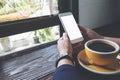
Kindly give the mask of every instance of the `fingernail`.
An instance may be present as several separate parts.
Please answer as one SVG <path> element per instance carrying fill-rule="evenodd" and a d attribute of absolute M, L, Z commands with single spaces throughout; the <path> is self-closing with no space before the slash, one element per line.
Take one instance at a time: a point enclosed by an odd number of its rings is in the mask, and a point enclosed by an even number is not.
<path fill-rule="evenodd" d="M 68 35 L 64 32 L 63 35 L 64 36 Z"/>

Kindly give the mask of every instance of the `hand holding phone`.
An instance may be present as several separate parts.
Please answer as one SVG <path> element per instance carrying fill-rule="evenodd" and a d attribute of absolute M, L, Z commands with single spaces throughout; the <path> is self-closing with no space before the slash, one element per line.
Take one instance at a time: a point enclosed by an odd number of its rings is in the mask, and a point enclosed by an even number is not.
<path fill-rule="evenodd" d="M 66 33 L 67 33 L 70 40 L 72 44 L 74 44 L 84 40 L 84 39 L 80 31 L 76 22 L 72 13 L 70 12 L 66 12 L 68 13 L 61 13 L 58 15 L 64 29 Z"/>

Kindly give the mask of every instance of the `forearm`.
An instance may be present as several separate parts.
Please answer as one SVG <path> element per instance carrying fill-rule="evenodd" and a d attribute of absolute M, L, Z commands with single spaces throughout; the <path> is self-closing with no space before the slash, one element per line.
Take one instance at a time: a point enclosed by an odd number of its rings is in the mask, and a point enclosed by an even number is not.
<path fill-rule="evenodd" d="M 61 59 L 57 61 L 59 61 L 57 65 L 57 70 L 56 68 L 55 72 L 53 76 L 53 80 L 80 80 L 78 71 L 77 70 L 74 65 L 73 61 L 71 59 L 73 58 L 69 59 L 71 58 L 61 58 Z"/>
<path fill-rule="evenodd" d="M 58 47 L 57 45 L 60 56 L 59 54 L 59 58 L 56 62 L 56 67 L 57 67 L 55 71 L 53 76 L 53 80 L 80 80 L 79 75 L 77 72 L 77 71 L 74 65 L 74 62 L 72 54 L 72 46 L 68 37 L 67 34 L 64 33 L 62 37 L 58 40 Z"/>
<path fill-rule="evenodd" d="M 108 37 L 104 37 L 104 39 L 110 40 L 116 42 L 119 46 L 120 44 L 120 38 L 116 38 Z"/>

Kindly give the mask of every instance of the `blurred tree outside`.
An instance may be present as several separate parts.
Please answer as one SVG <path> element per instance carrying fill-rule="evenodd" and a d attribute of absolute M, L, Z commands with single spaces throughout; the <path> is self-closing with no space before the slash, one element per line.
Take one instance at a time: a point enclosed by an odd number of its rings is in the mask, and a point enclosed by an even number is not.
<path fill-rule="evenodd" d="M 29 18 L 41 16 L 47 15 L 56 14 L 58 13 L 58 9 L 57 2 L 59 0 L 0 0 L 0 23 L 4 22 L 17 20 Z M 50 28 L 46 28 L 33 31 L 33 35 L 32 35 L 33 37 L 38 36 L 39 38 L 39 42 L 42 43 L 51 41 L 55 39 L 56 39 L 56 35 L 58 39 L 59 31 L 52 31 L 53 29 L 58 30 L 59 30 L 57 26 L 57 28 L 49 27 Z M 8 40 L 8 38 L 0 38 L 1 42 L 0 40 L 1 45 L 4 39 L 5 41 L 5 39 Z M 26 39 L 29 37 L 25 37 Z M 31 33 L 32 32 L 28 33 L 31 34 Z M 14 40 L 17 41 L 17 39 Z M 23 40 L 22 38 L 21 40 Z M 12 41 L 11 39 L 10 41 Z"/>

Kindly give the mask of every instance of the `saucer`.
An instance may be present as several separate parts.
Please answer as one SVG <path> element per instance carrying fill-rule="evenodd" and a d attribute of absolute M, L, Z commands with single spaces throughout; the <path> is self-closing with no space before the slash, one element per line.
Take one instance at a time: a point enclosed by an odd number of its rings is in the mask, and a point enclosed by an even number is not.
<path fill-rule="evenodd" d="M 101 66 L 93 64 L 91 64 L 89 63 L 89 59 L 87 57 L 84 49 L 81 51 L 80 51 L 77 57 L 79 64 L 84 68 L 89 71 L 99 74 L 115 74 L 120 73 L 120 64 L 116 66 L 118 67 L 115 69 L 114 69 L 113 65 L 117 65 L 115 63 L 111 65 L 105 66 Z M 120 62 L 118 59 L 116 63 L 120 63 Z"/>

